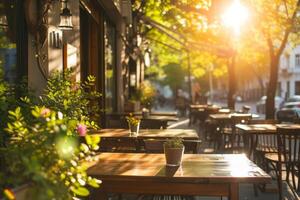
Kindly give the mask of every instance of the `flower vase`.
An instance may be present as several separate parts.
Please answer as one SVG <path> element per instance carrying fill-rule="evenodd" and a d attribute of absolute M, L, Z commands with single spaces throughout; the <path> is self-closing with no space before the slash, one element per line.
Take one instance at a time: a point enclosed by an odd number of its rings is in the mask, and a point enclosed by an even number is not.
<path fill-rule="evenodd" d="M 129 124 L 130 137 L 131 136 L 138 136 L 140 123 L 136 124 L 138 125 Z"/>

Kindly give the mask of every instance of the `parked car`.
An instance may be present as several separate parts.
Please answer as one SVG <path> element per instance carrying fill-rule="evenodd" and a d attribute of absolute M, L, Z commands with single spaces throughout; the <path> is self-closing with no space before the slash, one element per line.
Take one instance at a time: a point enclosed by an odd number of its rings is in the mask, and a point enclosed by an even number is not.
<path fill-rule="evenodd" d="M 267 96 L 262 96 L 260 100 L 256 103 L 256 109 L 257 113 L 265 114 L 263 113 L 265 113 L 266 103 Z M 280 109 L 280 108 L 282 105 L 284 101 L 285 100 L 281 97 L 277 96 L 275 98 L 275 112 Z"/>
<path fill-rule="evenodd" d="M 294 121 L 299 119 L 300 117 L 300 95 L 295 95 L 297 96 L 293 96 L 286 101 L 283 106 L 276 114 L 276 116 L 279 121 L 290 122 L 294 122 Z"/>
<path fill-rule="evenodd" d="M 295 102 L 300 102 L 300 95 L 295 95 L 287 99 L 286 103 Z"/>

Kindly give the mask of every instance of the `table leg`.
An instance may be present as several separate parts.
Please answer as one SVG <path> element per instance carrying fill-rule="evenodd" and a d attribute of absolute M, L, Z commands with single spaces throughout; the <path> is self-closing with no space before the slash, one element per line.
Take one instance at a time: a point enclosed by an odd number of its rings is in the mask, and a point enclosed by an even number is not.
<path fill-rule="evenodd" d="M 229 200 L 239 200 L 239 184 L 237 183 L 231 183 L 230 186 L 230 193 Z"/>

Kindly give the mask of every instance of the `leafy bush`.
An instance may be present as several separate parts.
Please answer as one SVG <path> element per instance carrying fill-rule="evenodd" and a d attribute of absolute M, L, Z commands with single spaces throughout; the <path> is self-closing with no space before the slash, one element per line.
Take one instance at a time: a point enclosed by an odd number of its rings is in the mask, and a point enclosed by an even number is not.
<path fill-rule="evenodd" d="M 86 175 L 86 167 L 80 163 L 91 160 L 93 153 L 98 147 L 99 138 L 95 138 L 91 136 L 87 136 L 87 144 L 80 143 L 78 135 L 83 133 L 78 129 L 81 125 L 78 121 L 64 116 L 62 113 L 53 111 L 47 108 L 35 106 L 31 112 L 31 119 L 22 115 L 21 108 L 17 107 L 14 111 L 9 111 L 9 119 L 12 121 L 8 123 L 6 130 L 10 135 L 10 139 L 5 150 L 5 161 L 8 165 L 5 172 L 5 180 L 7 185 L 18 185 L 28 181 L 31 185 L 30 192 L 31 199 L 70 199 L 74 196 L 87 196 L 89 192 L 86 186 L 89 185 L 95 187 L 99 187 L 97 180 Z"/>
<path fill-rule="evenodd" d="M 0 80 L 0 113 L 4 120 L 0 124 L 0 161 L 1 165 L 0 178 L 0 192 L 5 188 L 14 187 L 24 183 L 30 183 L 30 191 L 31 199 L 72 199 L 72 197 L 85 196 L 89 195 L 88 186 L 98 187 L 99 181 L 87 175 L 86 170 L 85 161 L 90 161 L 98 148 L 97 144 L 101 138 L 87 135 L 87 130 L 91 128 L 98 128 L 97 123 L 91 119 L 99 116 L 90 114 L 94 113 L 98 114 L 98 104 L 96 100 L 100 95 L 94 88 L 95 78 L 90 76 L 86 82 L 82 83 L 77 83 L 72 80 L 72 71 L 68 71 L 64 73 L 55 72 L 48 81 L 47 88 L 44 95 L 40 98 L 35 98 L 26 90 L 21 91 L 26 95 L 16 98 L 16 88 L 11 86 Z"/>
<path fill-rule="evenodd" d="M 58 72 L 54 72 L 48 82 L 45 94 L 41 99 L 42 103 L 41 104 L 53 110 L 62 112 L 65 115 L 71 118 L 76 119 L 81 121 L 85 121 L 98 120 L 100 108 L 99 110 L 98 100 L 101 95 L 96 91 L 95 86 L 96 78 L 93 76 L 88 76 L 86 81 L 82 83 L 78 82 L 75 82 L 72 80 L 73 72 L 72 70 L 68 70 L 64 73 Z"/>

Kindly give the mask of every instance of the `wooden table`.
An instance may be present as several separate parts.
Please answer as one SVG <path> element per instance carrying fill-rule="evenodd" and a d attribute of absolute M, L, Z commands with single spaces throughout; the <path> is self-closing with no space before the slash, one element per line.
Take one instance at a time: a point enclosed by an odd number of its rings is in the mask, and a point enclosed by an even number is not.
<path fill-rule="evenodd" d="M 248 115 L 250 114 L 238 113 L 216 113 L 218 114 L 213 114 L 209 115 L 210 118 L 217 121 L 221 121 L 230 120 L 231 118 L 231 116 L 241 116 Z M 252 118 L 257 118 L 260 116 L 256 114 L 251 114 L 252 116 Z"/>
<path fill-rule="evenodd" d="M 131 137 L 128 129 L 100 129 L 102 130 L 92 132 L 92 134 L 94 134 L 98 135 L 102 138 L 107 137 L 114 137 L 118 138 L 122 137 L 135 138 L 139 138 L 144 139 L 142 138 L 151 139 L 163 139 L 176 137 L 180 137 L 184 139 L 199 139 L 199 137 L 197 133 L 194 129 L 140 129 L 139 132 L 138 136 L 133 137 L 132 135 Z"/>
<path fill-rule="evenodd" d="M 269 133 L 273 133 L 273 134 L 277 132 L 277 129 L 276 124 L 237 124 L 236 127 L 240 130 L 248 134 Z"/>
<path fill-rule="evenodd" d="M 236 127 L 241 130 L 248 134 L 276 134 L 277 132 L 277 128 L 285 128 L 296 129 L 300 129 L 300 124 L 237 124 Z"/>
<path fill-rule="evenodd" d="M 165 140 L 170 138 L 179 137 L 183 139 L 186 146 L 186 150 L 192 151 L 195 153 L 197 153 L 199 149 L 199 145 L 202 141 L 199 141 L 199 137 L 196 131 L 192 129 L 140 129 L 139 134 L 132 137 L 128 129 L 103 129 L 101 130 L 92 132 L 93 135 L 99 135 L 101 138 L 100 147 L 100 151 L 103 152 L 145 152 L 145 140 L 152 139 L 161 140 Z"/>
<path fill-rule="evenodd" d="M 250 157 L 253 153 L 255 147 L 256 149 L 257 141 L 257 135 L 270 135 L 275 134 L 277 133 L 277 129 L 278 127 L 296 129 L 300 129 L 300 125 L 298 124 L 237 124 L 236 127 L 237 128 L 246 134 L 247 134 L 250 141 L 249 140 L 248 154 Z"/>
<path fill-rule="evenodd" d="M 217 113 L 218 111 L 221 107 L 217 106 L 217 105 L 199 104 L 190 104 L 189 107 L 190 110 L 189 115 L 189 125 L 193 124 L 196 120 L 197 119 L 201 121 L 199 122 L 204 122 L 207 118 L 209 114 L 213 113 Z"/>
<path fill-rule="evenodd" d="M 184 154 L 182 165 L 179 167 L 166 167 L 164 154 L 139 154 L 117 153 L 103 153 L 97 156 L 98 162 L 92 164 L 88 170 L 88 174 L 103 181 L 99 189 L 92 195 L 93 199 L 107 199 L 107 193 L 122 193 L 145 194 L 178 195 L 192 195 L 215 196 L 227 196 L 232 200 L 239 200 L 239 183 L 245 182 L 248 183 L 266 183 L 271 181 L 271 177 L 253 163 L 244 154 L 229 154 L 225 155 L 219 154 Z"/>
<path fill-rule="evenodd" d="M 172 116 L 155 115 L 154 115 L 151 115 L 145 118 L 141 117 L 137 117 L 140 118 L 142 120 L 154 120 L 169 121 L 178 121 L 179 119 L 179 118 Z"/>
<path fill-rule="evenodd" d="M 152 111 L 148 114 L 150 114 L 150 116 L 167 116 L 176 117 L 177 115 L 177 111 Z M 140 112 L 134 112 L 133 115 L 142 115 L 142 111 L 138 111 Z"/>

